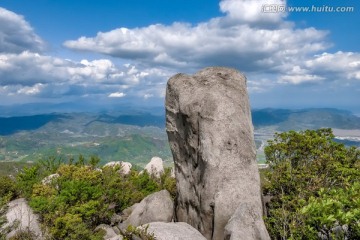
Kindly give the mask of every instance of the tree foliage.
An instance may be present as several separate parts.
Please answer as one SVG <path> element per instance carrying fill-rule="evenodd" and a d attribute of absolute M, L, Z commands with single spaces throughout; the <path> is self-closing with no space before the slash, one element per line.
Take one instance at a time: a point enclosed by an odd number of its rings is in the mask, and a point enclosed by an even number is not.
<path fill-rule="evenodd" d="M 46 226 L 53 240 L 67 239 L 78 240 L 94 240 L 103 238 L 104 231 L 94 231 L 99 224 L 110 224 L 112 215 L 120 212 L 124 209 L 140 201 L 148 195 L 154 192 L 166 189 L 174 196 L 175 192 L 175 179 L 170 177 L 171 173 L 170 169 L 166 169 L 159 179 L 153 176 L 144 171 L 141 175 L 139 171 L 133 170 L 127 175 L 121 173 L 120 166 L 96 168 L 100 161 L 99 157 L 93 156 L 88 159 L 81 155 L 76 160 L 72 158 L 65 163 L 65 161 L 56 157 L 50 157 L 38 162 L 37 164 L 31 167 L 25 168 L 17 175 L 16 182 L 6 177 L 0 184 L 0 193 L 5 193 L 11 197 L 19 195 L 27 198 L 32 209 L 40 215 L 40 221 Z M 51 174 L 56 174 L 48 181 L 43 181 L 43 179 Z"/>
<path fill-rule="evenodd" d="M 331 129 L 319 129 L 300 132 L 293 131 L 276 134 L 274 140 L 270 141 L 265 150 L 266 158 L 270 168 L 265 175 L 263 186 L 264 194 L 272 197 L 267 209 L 266 223 L 272 239 L 316 239 L 320 238 L 331 239 L 360 239 L 360 151 L 354 147 L 348 148 L 341 144 L 335 142 Z"/>

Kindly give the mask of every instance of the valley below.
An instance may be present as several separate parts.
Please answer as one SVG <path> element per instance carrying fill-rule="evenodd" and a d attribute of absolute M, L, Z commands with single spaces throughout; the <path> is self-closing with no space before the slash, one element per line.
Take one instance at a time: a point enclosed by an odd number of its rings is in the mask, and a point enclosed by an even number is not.
<path fill-rule="evenodd" d="M 0 117 L 0 161 L 3 166 L 10 163 L 28 164 L 50 156 L 57 156 L 64 159 L 77 158 L 80 154 L 87 158 L 93 155 L 99 156 L 102 164 L 112 161 L 127 161 L 141 168 L 154 156 L 161 157 L 168 166 L 172 166 L 172 157 L 165 129 L 165 115 L 152 115 L 148 113 L 136 113 L 132 114 L 114 113 L 56 113 L 50 114 L 16 117 Z M 264 149 L 268 140 L 272 139 L 275 133 L 291 130 L 299 130 L 323 128 L 332 128 L 335 136 L 335 140 L 349 146 L 360 147 L 360 117 L 356 116 L 349 112 L 335 109 L 315 109 L 293 110 L 271 109 L 252 110 L 254 129 L 254 135 L 257 152 L 257 160 L 260 164 L 265 162 Z M 9 167 L 3 167 L 4 171 Z"/>

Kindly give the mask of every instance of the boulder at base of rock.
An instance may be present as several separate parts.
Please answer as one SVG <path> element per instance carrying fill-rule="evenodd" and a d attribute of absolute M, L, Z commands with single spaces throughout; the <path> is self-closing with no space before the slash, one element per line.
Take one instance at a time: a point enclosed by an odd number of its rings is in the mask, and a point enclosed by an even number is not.
<path fill-rule="evenodd" d="M 257 222 L 262 225 L 252 226 L 260 231 L 265 230 L 264 224 L 261 218 L 262 209 L 259 174 L 257 165 L 252 123 L 245 76 L 233 69 L 215 67 L 205 69 L 192 76 L 178 74 L 169 79 L 166 92 L 166 129 L 174 160 L 177 185 L 177 197 L 175 201 L 175 221 L 186 222 L 196 228 L 208 239 L 223 240 L 225 227 L 237 208 L 243 203 L 253 203 L 252 207 L 249 211 L 259 217 Z"/>
<path fill-rule="evenodd" d="M 143 227 L 148 227 L 147 232 L 150 234 L 154 234 L 155 238 L 158 240 L 205 240 L 207 239 L 198 232 L 198 231 L 188 224 L 183 222 L 171 223 L 156 222 L 152 222 L 152 223 L 144 225 Z"/>
<path fill-rule="evenodd" d="M 163 160 L 161 158 L 157 157 L 153 157 L 149 163 L 145 166 L 145 170 L 151 175 L 153 175 L 157 177 L 161 177 L 160 176 L 164 171 Z"/>
<path fill-rule="evenodd" d="M 139 226 L 147 223 L 154 222 L 168 222 L 172 221 L 173 216 L 173 212 L 174 206 L 172 198 L 167 190 L 163 190 L 152 194 L 143 199 L 142 201 L 132 208 L 132 211 L 128 218 L 122 223 L 119 226 L 120 229 L 126 229 L 130 225 L 135 226 Z"/>
<path fill-rule="evenodd" d="M 231 218 L 225 228 L 225 238 L 223 239 L 230 240 L 236 240 L 240 239 L 244 240 L 265 239 L 270 239 L 268 235 L 264 225 L 260 219 L 262 219 L 262 217 L 259 213 L 255 213 L 251 210 L 255 207 L 248 203 L 245 203 L 240 205 Z"/>

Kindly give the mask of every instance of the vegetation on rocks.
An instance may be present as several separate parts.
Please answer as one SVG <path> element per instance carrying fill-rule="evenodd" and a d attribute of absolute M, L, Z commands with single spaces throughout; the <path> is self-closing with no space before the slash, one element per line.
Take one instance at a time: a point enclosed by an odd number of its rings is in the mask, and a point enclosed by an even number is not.
<path fill-rule="evenodd" d="M 16 182 L 6 177 L 2 177 L 7 181 L 1 181 L 0 192 L 6 192 L 8 201 L 19 195 L 27 198 L 32 209 L 39 214 L 41 222 L 48 230 L 53 239 L 67 239 L 71 240 L 102 239 L 103 231 L 93 231 L 100 224 L 110 224 L 110 220 L 114 213 L 119 213 L 124 209 L 140 201 L 149 194 L 166 188 L 171 194 L 175 195 L 175 179 L 170 177 L 171 169 L 166 169 L 159 179 L 150 175 L 145 171 L 141 174 L 135 170 L 126 175 L 119 173 L 120 166 L 98 168 L 99 159 L 95 156 L 87 160 L 81 154 L 77 160 L 70 159 L 66 162 L 55 157 L 50 157 L 44 161 L 40 161 L 35 165 L 31 167 L 23 169 L 16 177 Z M 52 174 L 57 174 L 47 182 L 43 181 L 43 179 Z M 13 189 L 17 189 L 16 193 Z"/>
<path fill-rule="evenodd" d="M 353 147 L 348 148 L 334 141 L 331 129 L 320 129 L 297 132 L 293 131 L 276 134 L 274 140 L 270 141 L 265 150 L 266 157 L 269 167 L 262 176 L 262 186 L 264 195 L 269 195 L 271 200 L 267 203 L 265 222 L 270 235 L 272 239 L 360 239 L 360 150 Z M 25 197 L 34 211 L 39 214 L 41 222 L 46 228 L 52 239 L 102 239 L 105 232 L 93 230 L 100 224 L 110 224 L 113 213 L 119 213 L 126 208 L 140 201 L 151 193 L 166 189 L 175 197 L 175 179 L 170 177 L 171 172 L 168 168 L 159 178 L 149 175 L 146 171 L 142 174 L 133 169 L 128 175 L 119 174 L 120 166 L 98 168 L 100 159 L 94 156 L 87 159 L 81 155 L 76 159 L 62 159 L 58 157 L 50 157 L 20 171 L 16 177 L 0 176 L 0 216 L 6 212 L 6 203 L 18 197 Z M 123 237 L 140 236 L 152 239 L 152 235 L 147 233 L 147 229 L 133 229 L 129 228 Z M 31 239 L 31 232 L 20 232 L 12 239 Z M 9 229 L 1 229 L 0 234 L 0 239 L 4 239 Z M 7 222 L 3 216 L 0 220 L 0 228 Z M 46 177 L 55 174 L 49 181 L 42 181 Z"/>
<path fill-rule="evenodd" d="M 265 150 L 266 157 L 269 169 L 265 175 L 263 183 L 264 195 L 271 195 L 271 200 L 268 204 L 266 222 L 267 227 L 272 239 L 360 239 L 360 150 L 353 147 L 347 148 L 343 145 L 333 141 L 334 136 L 331 129 L 320 129 L 318 130 L 308 130 L 301 132 L 292 131 L 275 135 L 275 139 L 270 141 Z"/>

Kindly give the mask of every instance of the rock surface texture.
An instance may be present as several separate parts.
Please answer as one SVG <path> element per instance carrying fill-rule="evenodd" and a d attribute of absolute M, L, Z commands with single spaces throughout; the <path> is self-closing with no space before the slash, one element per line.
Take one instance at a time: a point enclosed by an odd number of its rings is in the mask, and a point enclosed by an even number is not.
<path fill-rule="evenodd" d="M 206 240 L 198 231 L 191 226 L 186 223 L 182 222 L 172 223 L 155 222 L 148 224 L 148 233 L 153 233 L 156 239 L 159 240 Z M 147 225 L 143 226 L 146 227 Z"/>
<path fill-rule="evenodd" d="M 245 203 L 240 205 L 225 227 L 225 238 L 223 239 L 230 240 L 237 240 L 239 239 L 244 240 L 265 239 L 269 239 L 265 226 L 262 221 L 262 217 L 260 213 L 255 213 L 252 209 L 254 208 L 251 204 Z"/>
<path fill-rule="evenodd" d="M 130 225 L 134 226 L 138 226 L 152 222 L 170 222 L 173 218 L 173 214 L 174 204 L 172 198 L 167 190 L 164 190 L 157 192 L 150 195 L 145 198 L 139 203 L 132 206 L 130 210 L 132 211 L 128 218 L 122 223 L 118 226 L 122 229 L 126 229 Z"/>
<path fill-rule="evenodd" d="M 163 160 L 159 157 L 153 157 L 149 163 L 145 166 L 145 171 L 146 169 L 148 173 L 157 177 L 160 177 L 161 175 L 164 171 Z"/>
<path fill-rule="evenodd" d="M 4 228 L 13 224 L 18 220 L 19 225 L 12 231 L 7 235 L 6 240 L 16 235 L 20 231 L 29 230 L 35 234 L 36 238 L 40 240 L 44 239 L 38 219 L 38 216 L 34 214 L 32 210 L 29 206 L 26 200 L 22 198 L 11 201 L 7 204 L 9 208 L 6 214 L 6 216 L 8 223 L 3 226 Z"/>
<path fill-rule="evenodd" d="M 166 92 L 166 129 L 175 164 L 175 172 L 178 195 L 175 202 L 175 221 L 186 222 L 202 233 L 207 239 L 218 240 L 225 238 L 225 227 L 230 219 L 241 204 L 249 204 L 250 208 L 245 211 L 247 215 L 241 217 L 254 219 L 253 224 L 243 224 L 241 231 L 245 233 L 249 232 L 258 231 L 262 237 L 257 239 L 270 239 L 261 218 L 262 210 L 259 175 L 256 160 L 256 155 L 253 136 L 253 130 L 245 76 L 233 69 L 213 67 L 204 69 L 192 76 L 178 74 L 169 79 Z"/>
<path fill-rule="evenodd" d="M 109 167 L 116 168 L 114 167 L 119 166 L 120 168 L 119 173 L 125 175 L 129 174 L 131 170 L 132 166 L 132 164 L 128 162 L 116 161 L 111 161 L 113 162 L 109 162 L 103 166 L 105 167 Z"/>

